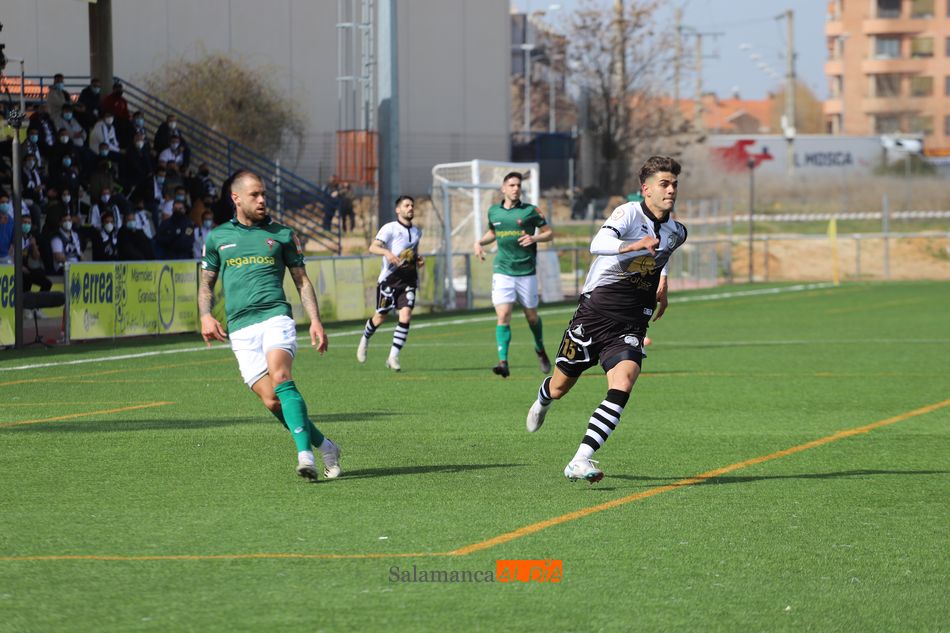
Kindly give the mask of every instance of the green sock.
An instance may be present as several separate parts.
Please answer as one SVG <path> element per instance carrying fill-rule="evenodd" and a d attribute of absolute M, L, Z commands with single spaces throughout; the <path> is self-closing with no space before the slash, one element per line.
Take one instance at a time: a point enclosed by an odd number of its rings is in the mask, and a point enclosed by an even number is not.
<path fill-rule="evenodd" d="M 535 347 L 535 352 L 540 352 L 544 350 L 542 332 L 542 320 L 540 316 L 534 324 L 529 323 L 529 327 L 534 337 Z"/>
<path fill-rule="evenodd" d="M 312 423 L 308 418 L 307 423 L 310 435 L 310 440 L 313 447 L 318 449 L 324 441 L 325 437 Z"/>
<path fill-rule="evenodd" d="M 284 418 L 282 410 L 275 411 L 271 411 L 275 418 L 287 429 L 287 424 Z"/>
<path fill-rule="evenodd" d="M 310 428 L 313 426 L 308 421 L 306 404 L 296 387 L 294 381 L 290 380 L 275 386 L 275 393 L 280 401 L 285 424 L 293 436 L 298 452 L 309 451 L 311 446 Z"/>
<path fill-rule="evenodd" d="M 507 363 L 508 357 L 508 351 L 511 339 L 511 330 L 510 325 L 496 325 L 496 338 L 499 360 Z"/>

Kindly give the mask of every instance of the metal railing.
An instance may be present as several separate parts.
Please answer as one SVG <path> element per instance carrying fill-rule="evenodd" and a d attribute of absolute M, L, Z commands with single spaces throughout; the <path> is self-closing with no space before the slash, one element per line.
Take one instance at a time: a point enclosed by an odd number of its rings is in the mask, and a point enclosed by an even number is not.
<path fill-rule="evenodd" d="M 279 160 L 272 160 L 211 128 L 177 108 L 123 78 L 116 77 L 123 85 L 130 112 L 141 111 L 145 119 L 146 129 L 153 133 L 171 113 L 177 117 L 179 128 L 191 152 L 191 165 L 207 164 L 214 180 L 221 182 L 237 169 L 247 169 L 260 175 L 272 190 L 270 207 L 275 219 L 293 227 L 301 238 L 316 245 L 318 250 L 324 249 L 332 253 L 341 253 L 342 219 L 338 217 L 336 230 L 325 230 L 323 221 L 326 213 L 336 214 L 337 202 L 322 187 L 281 166 Z M 65 89 L 75 96 L 90 83 L 88 76 L 64 76 Z M 53 84 L 50 76 L 26 76 L 27 80 L 39 85 L 40 93 Z M 106 96 L 105 89 L 100 97 Z"/>

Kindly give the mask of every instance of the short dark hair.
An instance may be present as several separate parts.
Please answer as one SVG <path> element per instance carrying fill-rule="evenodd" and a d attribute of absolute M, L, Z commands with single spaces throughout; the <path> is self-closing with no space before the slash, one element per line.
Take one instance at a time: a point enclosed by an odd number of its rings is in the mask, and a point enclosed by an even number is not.
<path fill-rule="evenodd" d="M 401 195 L 396 199 L 394 207 L 398 207 L 404 200 L 408 200 L 414 203 L 414 199 L 412 196 L 406 195 Z"/>
<path fill-rule="evenodd" d="M 520 181 L 524 181 L 524 176 L 522 172 L 513 171 L 506 174 L 501 182 L 503 183 L 512 178 L 516 178 Z"/>
<path fill-rule="evenodd" d="M 649 177 L 659 172 L 668 172 L 678 176 L 681 171 L 681 166 L 676 160 L 671 157 L 663 156 L 652 156 L 645 161 L 639 172 L 639 179 L 642 186 Z"/>

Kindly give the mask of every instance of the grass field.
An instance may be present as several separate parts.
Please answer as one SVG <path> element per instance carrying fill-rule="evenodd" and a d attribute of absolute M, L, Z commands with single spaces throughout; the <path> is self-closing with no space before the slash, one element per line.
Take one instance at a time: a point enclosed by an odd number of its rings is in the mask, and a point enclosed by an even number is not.
<path fill-rule="evenodd" d="M 294 372 L 315 423 L 342 446 L 344 476 L 310 485 L 294 476 L 294 443 L 241 383 L 229 349 L 200 349 L 198 337 L 77 346 L 61 351 L 5 352 L 0 358 L 0 631 L 453 631 L 519 629 L 546 631 L 950 631 L 950 284 L 919 283 L 778 288 L 744 287 L 677 293 L 667 314 L 650 332 L 655 341 L 618 430 L 598 455 L 607 477 L 600 484 L 568 483 L 561 474 L 607 386 L 600 370 L 590 371 L 567 398 L 555 404 L 538 434 L 526 434 L 523 419 L 541 381 L 523 319 L 513 325 L 512 378 L 494 377 L 494 317 L 484 312 L 415 321 L 398 375 L 382 367 L 392 330 L 378 332 L 365 367 L 354 360 L 358 326 L 334 327 L 327 356 L 302 348 Z M 494 571 L 498 559 L 561 559 L 561 583 L 393 582 L 393 571 Z M 564 305 L 543 311 L 549 352 L 553 350 L 572 309 Z"/>

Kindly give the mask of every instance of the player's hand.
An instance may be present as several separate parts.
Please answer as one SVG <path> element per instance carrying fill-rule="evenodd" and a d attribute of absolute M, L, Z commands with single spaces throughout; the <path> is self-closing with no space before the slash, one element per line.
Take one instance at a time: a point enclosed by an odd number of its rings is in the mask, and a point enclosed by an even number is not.
<path fill-rule="evenodd" d="M 420 256 L 418 256 L 416 262 L 418 268 L 423 268 L 425 265 L 425 261 L 424 257 Z"/>
<path fill-rule="evenodd" d="M 524 233 L 518 238 L 519 245 L 523 247 L 527 247 L 536 242 L 535 236 Z"/>
<path fill-rule="evenodd" d="M 621 252 L 631 252 L 641 250 L 647 250 L 650 254 L 655 256 L 657 246 L 659 245 L 659 241 L 656 237 L 646 236 L 638 240 L 628 244 L 621 249 Z"/>
<path fill-rule="evenodd" d="M 661 275 L 659 285 L 657 291 L 657 305 L 654 314 L 653 320 L 654 322 L 661 318 L 665 311 L 668 305 L 667 286 L 666 277 Z"/>
<path fill-rule="evenodd" d="M 227 342 L 227 336 L 222 327 L 219 321 L 209 314 L 206 314 L 201 317 L 201 335 L 210 349 L 212 340 Z"/>
<path fill-rule="evenodd" d="M 385 256 L 387 260 L 391 265 L 396 266 L 400 266 L 401 260 L 394 254 L 389 250 Z"/>
<path fill-rule="evenodd" d="M 319 321 L 311 323 L 309 330 L 311 338 L 311 345 L 322 355 L 328 348 L 328 340 L 323 327 Z"/>
<path fill-rule="evenodd" d="M 474 247 L 474 253 L 481 261 L 485 261 L 485 252 L 483 247 L 480 242 L 476 241 Z"/>

